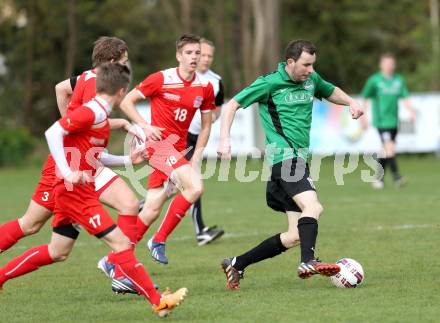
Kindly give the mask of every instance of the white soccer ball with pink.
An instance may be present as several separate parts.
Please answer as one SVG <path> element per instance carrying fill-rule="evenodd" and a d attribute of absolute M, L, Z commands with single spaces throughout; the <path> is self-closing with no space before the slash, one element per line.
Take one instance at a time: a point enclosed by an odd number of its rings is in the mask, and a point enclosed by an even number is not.
<path fill-rule="evenodd" d="M 335 263 L 340 266 L 341 269 L 339 273 L 335 275 L 330 277 L 333 285 L 339 288 L 355 288 L 359 286 L 363 281 L 365 277 L 363 269 L 361 265 L 356 261 L 352 259 L 348 258 L 342 258 Z"/>

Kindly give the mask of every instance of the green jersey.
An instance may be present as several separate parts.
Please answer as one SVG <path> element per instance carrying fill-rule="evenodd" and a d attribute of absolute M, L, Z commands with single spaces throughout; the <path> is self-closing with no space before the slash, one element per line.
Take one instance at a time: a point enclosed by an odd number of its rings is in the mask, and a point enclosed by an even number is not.
<path fill-rule="evenodd" d="M 397 74 L 395 74 L 389 78 L 387 78 L 380 72 L 379 72 L 369 77 L 361 93 L 362 98 L 372 98 L 372 107 L 373 127 L 386 129 L 397 128 L 398 124 L 398 100 L 408 96 L 408 90 L 405 84 L 403 77 Z"/>
<path fill-rule="evenodd" d="M 258 78 L 250 85 L 237 94 L 234 99 L 244 108 L 258 102 L 260 120 L 266 136 L 266 143 L 267 147 L 266 152 L 268 162 L 272 165 L 287 159 L 298 157 L 307 158 L 310 139 L 310 132 L 312 117 L 313 98 L 326 98 L 332 94 L 334 86 L 322 79 L 318 73 L 313 72 L 307 80 L 303 82 L 297 83 L 291 80 L 285 69 L 287 63 L 279 63 L 277 70 L 270 74 Z"/>

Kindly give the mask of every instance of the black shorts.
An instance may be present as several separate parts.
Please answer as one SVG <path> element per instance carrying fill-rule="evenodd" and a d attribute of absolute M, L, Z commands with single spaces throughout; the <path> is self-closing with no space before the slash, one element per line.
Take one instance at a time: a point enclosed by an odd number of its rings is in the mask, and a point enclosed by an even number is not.
<path fill-rule="evenodd" d="M 288 211 L 301 212 L 300 207 L 294 202 L 293 197 L 298 194 L 307 191 L 316 191 L 312 179 L 311 180 L 308 164 L 302 159 L 293 158 L 293 159 L 285 160 L 272 166 L 271 177 L 267 184 L 266 195 L 266 199 L 267 205 L 275 211 L 284 212 Z"/>
<path fill-rule="evenodd" d="M 188 132 L 187 141 L 187 148 L 192 147 L 192 149 L 186 153 L 185 158 L 189 161 L 190 161 L 194 153 L 196 144 L 198 139 L 198 135 Z"/>
<path fill-rule="evenodd" d="M 395 141 L 397 134 L 397 128 L 380 128 L 376 129 L 378 130 L 382 143 L 384 143 L 390 141 Z"/>

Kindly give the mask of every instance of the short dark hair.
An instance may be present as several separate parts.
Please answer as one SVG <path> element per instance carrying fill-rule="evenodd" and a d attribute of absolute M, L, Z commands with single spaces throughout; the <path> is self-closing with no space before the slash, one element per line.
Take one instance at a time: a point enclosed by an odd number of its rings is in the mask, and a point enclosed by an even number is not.
<path fill-rule="evenodd" d="M 302 53 L 302 52 L 306 52 L 312 55 L 316 53 L 316 48 L 314 44 L 308 41 L 300 39 L 301 40 L 295 40 L 290 42 L 287 46 L 285 50 L 285 58 L 286 60 L 290 58 L 296 61 L 298 60 Z"/>
<path fill-rule="evenodd" d="M 197 35 L 193 34 L 183 34 L 176 42 L 176 51 L 180 51 L 186 44 L 196 43 L 200 44 L 201 37 Z"/>
<path fill-rule="evenodd" d="M 103 36 L 94 42 L 94 46 L 92 54 L 92 66 L 95 68 L 101 64 L 107 62 L 120 60 L 125 52 L 128 52 L 128 48 L 127 44 L 123 40 L 116 37 L 111 37 Z"/>
<path fill-rule="evenodd" d="M 395 60 L 395 55 L 393 53 L 389 52 L 384 52 L 386 53 L 382 53 L 380 56 L 380 60 L 387 58 L 390 58 Z"/>
<path fill-rule="evenodd" d="M 117 93 L 121 88 L 127 89 L 129 85 L 130 81 L 131 72 L 128 66 L 118 63 L 114 63 L 106 62 L 108 63 L 103 63 L 97 68 L 96 85 L 96 93 L 105 93 L 109 95 L 113 95 Z"/>

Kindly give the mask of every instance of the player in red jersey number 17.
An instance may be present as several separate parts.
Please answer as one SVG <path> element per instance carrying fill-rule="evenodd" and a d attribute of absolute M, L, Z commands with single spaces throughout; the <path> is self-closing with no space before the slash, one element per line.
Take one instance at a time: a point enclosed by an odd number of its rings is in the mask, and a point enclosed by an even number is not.
<path fill-rule="evenodd" d="M 36 247 L 15 258 L 0 270 L 0 289 L 6 281 L 36 270 L 43 266 L 51 264 L 68 256 L 73 247 L 79 232 L 72 225 L 78 223 L 90 233 L 103 241 L 112 251 L 108 257 L 109 262 L 115 265 L 133 284 L 137 291 L 153 305 L 153 310 L 161 316 L 166 315 L 186 297 L 187 289 L 183 288 L 174 293 L 166 292 L 159 294 L 141 263 L 136 258 L 130 241 L 116 225 L 108 213 L 99 202 L 93 179 L 98 168 L 103 164 L 116 164 L 121 157 L 108 154 L 103 151 L 108 142 L 110 131 L 108 117 L 112 109 L 120 103 L 126 92 L 130 79 L 130 71 L 128 67 L 117 63 L 104 63 L 97 69 L 96 96 L 90 101 L 65 116 L 51 126 L 46 132 L 46 137 L 50 151 L 62 176 L 54 187 L 55 202 L 52 239 L 49 244 Z"/>

